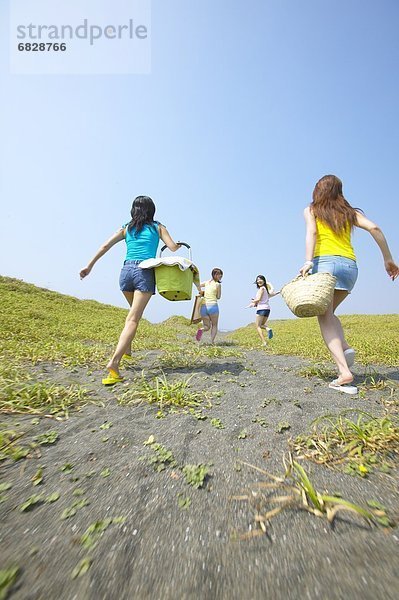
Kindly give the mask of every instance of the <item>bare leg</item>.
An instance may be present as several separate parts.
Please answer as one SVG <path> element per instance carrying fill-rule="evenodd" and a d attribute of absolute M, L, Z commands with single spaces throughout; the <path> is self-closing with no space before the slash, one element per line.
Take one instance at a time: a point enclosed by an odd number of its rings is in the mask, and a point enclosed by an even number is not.
<path fill-rule="evenodd" d="M 199 343 L 200 342 L 204 331 L 209 331 L 210 327 L 211 329 L 211 324 L 210 320 L 208 316 L 202 316 L 202 327 L 200 327 L 197 331 L 196 335 L 196 339 Z"/>
<path fill-rule="evenodd" d="M 347 296 L 349 294 L 343 290 L 335 290 L 333 301 L 333 313 L 336 309 Z M 334 317 L 336 321 L 336 326 L 339 331 L 342 344 L 344 351 L 351 347 L 346 340 L 345 337 L 341 322 L 338 317 L 334 313 Z"/>
<path fill-rule="evenodd" d="M 130 307 L 131 307 L 133 302 L 134 292 L 126 292 L 124 291 L 122 292 L 126 299 Z M 130 345 L 126 350 L 125 354 L 131 356 L 132 353 L 131 344 Z"/>
<path fill-rule="evenodd" d="M 267 321 L 267 317 L 256 315 L 256 319 L 255 323 L 257 331 L 263 345 L 267 344 L 263 331 L 263 330 L 267 328 L 265 326 Z"/>
<path fill-rule="evenodd" d="M 211 326 L 211 343 L 215 343 L 214 342 L 218 329 L 218 324 L 219 314 L 213 314 L 210 316 Z"/>
<path fill-rule="evenodd" d="M 135 291 L 131 308 L 126 319 L 125 325 L 120 336 L 115 352 L 111 359 L 107 365 L 107 368 L 116 371 L 119 375 L 119 366 L 122 356 L 131 345 L 136 333 L 138 325 L 145 308 L 153 294 L 150 292 Z"/>
<path fill-rule="evenodd" d="M 124 291 L 122 292 L 126 299 L 130 307 L 131 306 L 132 306 L 134 294 L 134 292 L 126 292 Z"/>
<path fill-rule="evenodd" d="M 202 319 L 202 328 L 203 332 L 205 331 L 209 331 L 211 328 L 211 322 L 209 317 L 207 316 L 203 316 Z"/>
<path fill-rule="evenodd" d="M 331 353 L 332 357 L 338 368 L 339 372 L 338 383 L 343 384 L 349 383 L 353 380 L 353 376 L 347 365 L 344 353 L 343 345 L 345 340 L 341 324 L 339 320 L 334 314 L 335 307 L 339 305 L 349 293 L 342 290 L 335 290 L 333 301 L 324 315 L 318 317 L 319 324 L 322 336 L 326 345 Z"/>

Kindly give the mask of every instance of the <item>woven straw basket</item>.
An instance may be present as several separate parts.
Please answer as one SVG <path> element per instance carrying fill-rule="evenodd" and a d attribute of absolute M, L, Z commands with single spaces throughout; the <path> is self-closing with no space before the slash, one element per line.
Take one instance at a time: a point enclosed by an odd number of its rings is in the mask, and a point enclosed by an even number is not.
<path fill-rule="evenodd" d="M 336 278 L 329 273 L 317 273 L 303 277 L 300 275 L 284 286 L 281 290 L 281 294 L 291 311 L 298 317 L 312 317 L 322 315 L 325 313 L 333 298 L 334 289 Z"/>

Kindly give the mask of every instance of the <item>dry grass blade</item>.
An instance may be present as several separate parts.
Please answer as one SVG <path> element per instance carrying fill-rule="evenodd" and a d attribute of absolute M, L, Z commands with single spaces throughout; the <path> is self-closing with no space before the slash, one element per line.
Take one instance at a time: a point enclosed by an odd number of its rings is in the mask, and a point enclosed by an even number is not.
<path fill-rule="evenodd" d="M 253 469 L 267 476 L 275 481 L 283 483 L 285 480 L 285 478 L 275 476 L 260 468 L 244 461 L 239 461 L 240 463 Z"/>
<path fill-rule="evenodd" d="M 258 532 L 265 533 L 267 524 L 272 519 L 287 509 L 302 510 L 319 518 L 323 518 L 332 524 L 339 512 L 345 511 L 355 514 L 369 523 L 380 524 L 388 527 L 391 523 L 382 507 L 378 506 L 374 511 L 367 510 L 361 506 L 337 496 L 332 496 L 320 493 L 314 486 L 304 468 L 290 457 L 288 464 L 284 459 L 284 465 L 286 469 L 284 477 L 277 477 L 249 463 L 242 463 L 262 473 L 273 480 L 273 482 L 260 482 L 255 485 L 256 489 L 245 495 L 238 496 L 239 500 L 246 500 L 253 512 L 254 523 Z M 243 535 L 239 539 L 246 539 L 254 537 L 256 530 Z M 288 489 L 291 495 L 286 494 Z M 279 494 L 279 490 L 283 492 Z"/>
<path fill-rule="evenodd" d="M 262 536 L 266 533 L 265 532 L 262 527 L 261 529 L 256 529 L 246 533 L 240 535 L 238 538 L 240 541 L 244 541 L 256 537 Z"/>
<path fill-rule="evenodd" d="M 253 487 L 255 487 L 263 489 L 280 489 L 282 481 L 281 483 L 272 483 L 260 482 L 256 482 L 253 484 Z"/>
<path fill-rule="evenodd" d="M 285 507 L 277 507 L 265 513 L 262 518 L 262 521 L 267 521 L 275 516 L 281 512 L 284 508 Z"/>
<path fill-rule="evenodd" d="M 343 507 L 342 505 L 335 505 L 335 506 L 327 508 L 326 512 L 327 518 L 327 520 L 332 524 L 334 520 L 336 515 L 339 511 L 346 510 L 352 510 L 347 507 Z M 357 511 L 352 511 L 355 512 Z"/>
<path fill-rule="evenodd" d="M 358 514 L 367 520 L 373 521 L 374 515 L 370 511 L 365 509 L 360 506 L 348 501 L 338 497 L 323 495 L 322 497 L 324 502 L 334 504 L 335 506 L 339 506 L 344 509 L 354 512 Z"/>
<path fill-rule="evenodd" d="M 295 501 L 295 497 L 293 496 L 277 496 L 273 498 L 273 501 L 277 503 L 289 503 Z"/>

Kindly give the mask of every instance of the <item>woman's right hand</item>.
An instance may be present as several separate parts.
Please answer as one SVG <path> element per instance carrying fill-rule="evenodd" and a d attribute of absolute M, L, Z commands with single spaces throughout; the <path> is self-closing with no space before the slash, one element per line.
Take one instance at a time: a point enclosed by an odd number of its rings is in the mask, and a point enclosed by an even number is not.
<path fill-rule="evenodd" d="M 389 259 L 384 261 L 386 271 L 392 280 L 393 282 L 399 275 L 399 266 L 392 260 L 394 259 Z"/>
<path fill-rule="evenodd" d="M 303 277 L 312 269 L 313 265 L 314 264 L 309 261 L 306 261 L 299 271 L 299 272 Z"/>

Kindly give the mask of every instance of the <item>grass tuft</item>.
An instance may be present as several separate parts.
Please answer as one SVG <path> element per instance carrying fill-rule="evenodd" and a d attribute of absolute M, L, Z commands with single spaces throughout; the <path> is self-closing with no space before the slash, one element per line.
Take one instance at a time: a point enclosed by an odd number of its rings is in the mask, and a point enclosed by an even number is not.
<path fill-rule="evenodd" d="M 0 413 L 19 414 L 32 414 L 58 418 L 68 418 L 70 411 L 79 409 L 91 402 L 87 390 L 77 385 L 64 386 L 44 381 L 38 383 L 29 372 L 14 367 L 8 371 L 4 370 L 0 373 Z"/>
<path fill-rule="evenodd" d="M 347 472 L 365 477 L 375 469 L 386 471 L 393 465 L 394 456 L 399 454 L 399 427 L 397 419 L 391 416 L 375 417 L 363 411 L 346 410 L 336 415 L 324 415 L 313 421 L 312 433 L 299 436 L 291 443 L 295 452 L 305 458 L 317 463 L 332 467 L 344 466 Z"/>
<path fill-rule="evenodd" d="M 169 381 L 165 374 L 155 377 L 152 381 L 148 381 L 143 374 L 138 389 L 134 390 L 128 390 L 118 397 L 118 403 L 122 405 L 135 405 L 144 402 L 151 404 L 157 404 L 161 412 L 168 409 L 174 408 L 183 409 L 197 407 L 203 402 L 206 396 L 196 392 L 190 392 L 190 382 L 194 375 L 186 378 Z"/>
<path fill-rule="evenodd" d="M 243 462 L 242 464 L 254 469 L 266 477 L 265 481 L 260 482 L 248 494 L 233 497 L 233 499 L 248 502 L 254 516 L 254 523 L 250 528 L 249 532 L 241 535 L 239 539 L 246 539 L 267 533 L 268 526 L 271 520 L 283 511 L 288 509 L 293 510 L 303 510 L 317 517 L 324 518 L 332 525 L 338 513 L 342 511 L 350 512 L 368 522 L 385 526 L 394 526 L 395 522 L 391 521 L 382 507 L 374 508 L 366 508 L 344 499 L 338 495 L 332 496 L 319 492 L 311 481 L 304 468 L 290 456 L 288 464 L 285 463 L 285 473 L 280 476 L 273 475 L 253 465 Z"/>

